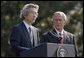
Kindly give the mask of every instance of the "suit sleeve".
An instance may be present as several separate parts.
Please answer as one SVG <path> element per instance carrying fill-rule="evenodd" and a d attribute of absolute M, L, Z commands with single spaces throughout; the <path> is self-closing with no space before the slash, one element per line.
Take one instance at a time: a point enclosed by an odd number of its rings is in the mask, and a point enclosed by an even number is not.
<path fill-rule="evenodd" d="M 18 28 L 16 27 L 14 27 L 11 32 L 10 37 L 10 44 L 12 49 L 18 52 L 20 52 L 24 50 L 28 50 L 29 48 L 24 47 L 20 46 L 21 40 L 21 35 Z"/>
<path fill-rule="evenodd" d="M 39 34 L 39 30 L 37 30 L 37 34 L 38 44 L 40 44 L 40 39 Z"/>
<path fill-rule="evenodd" d="M 75 56 L 78 57 L 79 57 L 78 52 L 77 45 L 74 37 L 73 35 L 73 40 L 75 51 Z"/>

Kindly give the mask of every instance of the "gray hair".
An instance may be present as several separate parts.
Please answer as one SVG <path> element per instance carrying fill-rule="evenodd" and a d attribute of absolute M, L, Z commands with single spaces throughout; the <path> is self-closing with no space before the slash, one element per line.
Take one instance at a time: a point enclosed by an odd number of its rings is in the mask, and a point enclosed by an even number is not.
<path fill-rule="evenodd" d="M 60 14 L 63 18 L 63 19 L 67 21 L 67 17 L 66 14 L 60 11 L 56 11 L 58 12 L 55 12 L 53 16 L 57 14 Z"/>
<path fill-rule="evenodd" d="M 31 3 L 28 4 L 26 4 L 23 8 L 20 13 L 20 18 L 24 19 L 24 16 L 28 14 L 29 10 L 29 8 L 36 8 L 38 12 L 39 6 Z"/>

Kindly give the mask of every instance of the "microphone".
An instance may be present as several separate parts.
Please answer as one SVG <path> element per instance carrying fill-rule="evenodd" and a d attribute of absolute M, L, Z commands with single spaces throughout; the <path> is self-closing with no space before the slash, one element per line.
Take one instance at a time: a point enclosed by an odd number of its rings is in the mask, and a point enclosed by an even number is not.
<path fill-rule="evenodd" d="M 59 37 L 59 41 L 63 40 L 62 39 L 62 37 Z"/>
<path fill-rule="evenodd" d="M 63 37 L 58 37 L 58 36 L 50 32 L 48 32 L 49 36 L 53 38 L 54 39 L 56 39 L 56 43 L 60 43 L 60 42 L 62 38 Z"/>
<path fill-rule="evenodd" d="M 61 37 L 59 37 L 59 40 L 62 45 L 63 43 L 63 38 Z"/>

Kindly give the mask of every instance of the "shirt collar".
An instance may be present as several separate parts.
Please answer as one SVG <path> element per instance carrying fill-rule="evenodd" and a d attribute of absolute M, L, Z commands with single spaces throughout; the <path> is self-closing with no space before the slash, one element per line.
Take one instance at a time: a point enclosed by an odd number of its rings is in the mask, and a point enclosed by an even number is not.
<path fill-rule="evenodd" d="M 31 25 L 30 25 L 23 20 L 23 22 L 25 25 L 28 30 L 30 26 L 31 28 Z"/>
<path fill-rule="evenodd" d="M 59 34 L 60 32 L 55 28 L 56 31 L 59 36 Z M 62 33 L 63 36 L 63 30 L 64 32 L 63 28 L 61 33 Z"/>

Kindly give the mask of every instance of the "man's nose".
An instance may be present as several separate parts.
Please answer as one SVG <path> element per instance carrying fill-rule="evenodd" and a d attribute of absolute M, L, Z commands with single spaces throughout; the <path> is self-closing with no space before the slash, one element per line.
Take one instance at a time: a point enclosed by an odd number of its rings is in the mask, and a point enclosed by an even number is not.
<path fill-rule="evenodd" d="M 57 20 L 58 23 L 61 23 L 59 22 L 61 21 Z"/>

